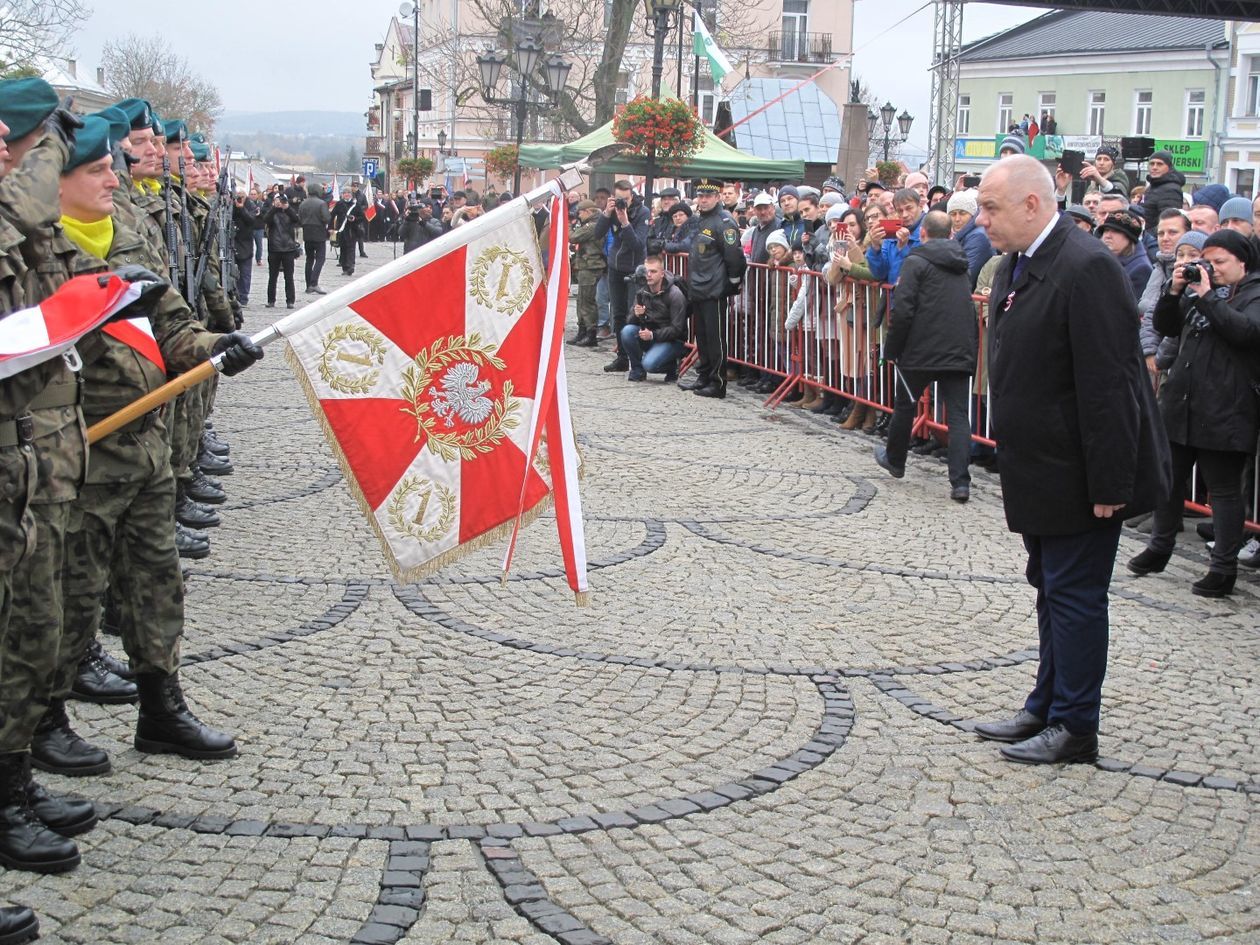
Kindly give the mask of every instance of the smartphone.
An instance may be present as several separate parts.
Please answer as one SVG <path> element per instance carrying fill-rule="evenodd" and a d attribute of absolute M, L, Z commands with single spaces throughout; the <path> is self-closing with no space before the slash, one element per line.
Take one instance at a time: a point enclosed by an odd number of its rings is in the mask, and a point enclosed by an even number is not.
<path fill-rule="evenodd" d="M 1079 175 L 1083 167 L 1084 159 L 1084 152 L 1077 150 L 1065 149 L 1062 153 L 1059 164 L 1063 172 L 1075 178 Z"/>
<path fill-rule="evenodd" d="M 982 179 L 977 175 L 967 175 L 962 178 L 963 186 L 968 189 L 978 188 Z"/>
<path fill-rule="evenodd" d="M 895 237 L 897 231 L 905 227 L 905 225 L 901 220 L 893 218 L 887 218 L 879 221 L 886 237 Z"/>

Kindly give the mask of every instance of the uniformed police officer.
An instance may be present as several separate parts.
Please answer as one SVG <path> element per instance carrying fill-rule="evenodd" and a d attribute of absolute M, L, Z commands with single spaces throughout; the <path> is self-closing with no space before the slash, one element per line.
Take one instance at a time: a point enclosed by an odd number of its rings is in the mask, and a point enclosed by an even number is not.
<path fill-rule="evenodd" d="M 732 216 L 719 205 L 722 182 L 703 178 L 695 185 L 697 216 L 689 257 L 688 281 L 699 358 L 696 368 L 696 379 L 692 382 L 680 382 L 680 387 L 693 391 L 699 396 L 725 398 L 723 319 L 726 298 L 737 293 L 746 267 L 738 226 Z"/>

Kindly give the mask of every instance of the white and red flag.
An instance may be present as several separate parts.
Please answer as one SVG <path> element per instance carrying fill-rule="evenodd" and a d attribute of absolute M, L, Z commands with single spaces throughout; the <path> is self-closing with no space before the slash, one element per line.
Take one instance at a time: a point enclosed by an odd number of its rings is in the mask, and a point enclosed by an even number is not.
<path fill-rule="evenodd" d="M 367 515 L 398 578 L 414 580 L 492 539 L 514 537 L 517 524 L 545 509 L 554 495 L 568 582 L 581 601 L 587 591 L 585 551 L 577 483 L 577 453 L 568 409 L 561 341 L 568 287 L 567 214 L 558 195 L 552 199 L 548 273 L 528 202 L 520 198 L 462 226 L 316 302 L 273 327 L 290 341 L 293 362 L 354 492 Z"/>
<path fill-rule="evenodd" d="M 369 222 L 373 220 L 377 214 L 377 210 L 375 205 L 376 199 L 373 188 L 371 178 L 364 176 L 366 206 L 364 212 L 364 216 Z"/>
<path fill-rule="evenodd" d="M 13 312 L 0 319 L 0 379 L 14 376 L 22 371 L 58 356 L 70 349 L 79 339 L 137 300 L 148 283 L 129 283 L 114 275 L 103 273 L 77 276 L 65 283 L 53 294 L 35 306 Z M 106 328 L 126 334 L 145 335 L 156 351 L 147 317 L 110 323 Z"/>

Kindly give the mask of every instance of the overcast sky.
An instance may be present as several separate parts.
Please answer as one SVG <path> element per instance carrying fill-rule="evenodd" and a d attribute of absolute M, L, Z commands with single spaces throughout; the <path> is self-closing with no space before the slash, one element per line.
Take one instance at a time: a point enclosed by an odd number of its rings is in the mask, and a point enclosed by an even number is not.
<path fill-rule="evenodd" d="M 166 0 L 84 0 L 94 9 L 75 39 L 77 57 L 85 75 L 93 75 L 104 43 L 133 29 L 160 28 L 175 52 L 185 57 L 196 70 L 217 83 L 226 108 L 236 111 L 326 110 L 363 112 L 372 99 L 369 62 L 399 4 L 388 0 L 307 0 L 299 5 L 262 0 L 217 0 L 209 6 L 201 5 L 195 33 L 171 25 L 173 6 Z M 910 143 L 926 149 L 933 20 L 931 3 L 915 14 L 924 0 L 857 0 L 855 11 L 856 71 L 879 95 L 916 116 Z M 964 17 L 964 41 L 971 41 L 1039 15 L 1038 9 L 968 2 Z M 896 22 L 914 13 L 906 22 L 889 30 Z"/>

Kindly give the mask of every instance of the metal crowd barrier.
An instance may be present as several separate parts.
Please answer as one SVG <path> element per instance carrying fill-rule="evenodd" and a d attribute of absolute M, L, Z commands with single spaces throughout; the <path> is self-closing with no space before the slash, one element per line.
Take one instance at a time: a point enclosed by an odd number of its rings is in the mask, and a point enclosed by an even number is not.
<path fill-rule="evenodd" d="M 781 380 L 764 404 L 774 410 L 796 387 L 811 387 L 891 414 L 896 394 L 894 369 L 883 360 L 883 335 L 891 319 L 891 286 L 842 277 L 833 286 L 821 272 L 750 263 L 741 293 L 726 300 L 725 339 L 728 362 Z M 990 451 L 996 446 L 989 414 L 986 340 L 989 298 L 974 294 L 978 323 L 978 372 L 972 377 L 968 411 L 973 442 Z M 933 386 L 920 399 L 911 435 L 947 441 L 945 409 Z M 1246 524 L 1249 531 L 1260 532 L 1260 448 L 1250 476 L 1251 512 Z M 1210 514 L 1207 498 L 1196 470 L 1185 508 L 1201 514 Z M 665 254 L 665 269 L 679 278 L 687 278 L 687 254 Z M 680 376 L 696 361 L 693 323 L 689 329 L 689 353 L 680 366 Z"/>

